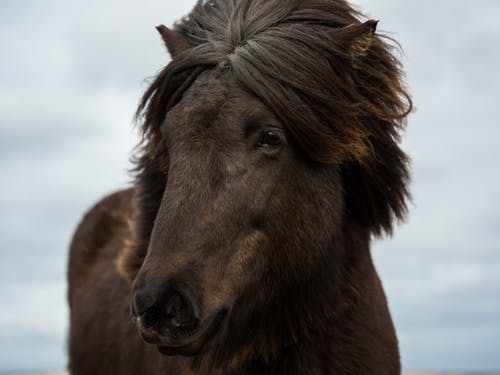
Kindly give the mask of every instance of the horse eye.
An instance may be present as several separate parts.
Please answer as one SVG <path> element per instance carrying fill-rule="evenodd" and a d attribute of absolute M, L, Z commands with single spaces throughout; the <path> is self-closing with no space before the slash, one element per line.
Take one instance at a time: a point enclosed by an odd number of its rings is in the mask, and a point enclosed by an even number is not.
<path fill-rule="evenodd" d="M 260 139 L 259 138 L 258 147 L 276 148 L 280 146 L 282 142 L 280 136 L 276 133 L 272 131 L 268 131 L 264 133 L 263 133 Z"/>

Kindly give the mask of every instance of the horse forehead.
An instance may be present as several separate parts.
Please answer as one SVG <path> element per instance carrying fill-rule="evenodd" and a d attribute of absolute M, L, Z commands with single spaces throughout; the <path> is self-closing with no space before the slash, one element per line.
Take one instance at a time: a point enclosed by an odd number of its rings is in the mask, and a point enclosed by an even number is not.
<path fill-rule="evenodd" d="M 232 116 L 236 116 L 252 108 L 254 109 L 261 104 L 242 89 L 230 74 L 217 71 L 209 71 L 201 74 L 185 93 L 179 104 L 172 109 L 168 116 L 180 124 L 190 124 L 190 126 L 201 126 L 204 128 L 221 123 L 221 119 Z"/>

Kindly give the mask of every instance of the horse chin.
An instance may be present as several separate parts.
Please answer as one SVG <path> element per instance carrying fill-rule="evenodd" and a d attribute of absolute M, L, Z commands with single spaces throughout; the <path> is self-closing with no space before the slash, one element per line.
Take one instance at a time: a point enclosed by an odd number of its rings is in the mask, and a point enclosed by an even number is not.
<path fill-rule="evenodd" d="M 157 350 L 162 354 L 168 356 L 193 356 L 198 355 L 201 351 L 205 343 L 200 344 L 199 342 L 190 344 L 180 347 L 161 346 L 157 346 Z"/>
<path fill-rule="evenodd" d="M 221 309 L 206 325 L 205 323 L 204 328 L 199 331 L 190 338 L 185 340 L 182 342 L 169 342 L 166 340 L 160 344 L 156 345 L 157 349 L 161 354 L 169 356 L 179 355 L 184 356 L 194 356 L 200 354 L 203 350 L 208 342 L 216 335 L 226 315 L 226 311 Z"/>

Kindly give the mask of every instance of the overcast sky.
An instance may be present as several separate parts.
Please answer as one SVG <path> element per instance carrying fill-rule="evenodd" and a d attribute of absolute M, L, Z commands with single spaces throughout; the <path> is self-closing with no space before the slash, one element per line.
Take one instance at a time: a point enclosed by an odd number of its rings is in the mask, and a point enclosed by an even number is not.
<path fill-rule="evenodd" d="M 100 197 L 129 183 L 130 153 L 137 140 L 131 120 L 146 78 L 155 74 L 168 60 L 154 26 L 162 22 L 169 25 L 192 7 L 194 0 L 133 1 L 5 0 L 0 1 L 0 325 L 0 370 L 25 369 L 63 369 L 66 363 L 65 346 L 67 320 L 65 272 L 68 241 L 83 212 Z M 359 0 L 355 2 L 370 16 L 380 20 L 379 29 L 390 31 L 405 49 L 404 63 L 417 110 L 411 117 L 403 146 L 413 158 L 413 202 L 408 223 L 400 227 L 393 239 L 376 242 L 374 250 L 376 262 L 386 289 L 400 340 L 403 364 L 406 369 L 473 370 L 500 369 L 500 72 L 500 2 L 496 0 L 440 0 L 414 1 L 388 0 Z"/>

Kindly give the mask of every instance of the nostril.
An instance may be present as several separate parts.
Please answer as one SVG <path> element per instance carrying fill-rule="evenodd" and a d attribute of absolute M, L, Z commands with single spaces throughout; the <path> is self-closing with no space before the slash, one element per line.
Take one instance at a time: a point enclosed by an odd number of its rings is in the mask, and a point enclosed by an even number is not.
<path fill-rule="evenodd" d="M 174 293 L 169 299 L 167 302 L 165 310 L 166 316 L 166 317 L 170 319 L 170 318 L 174 319 L 179 316 L 181 315 L 181 311 L 183 308 L 183 303 L 182 298 L 179 293 Z"/>
<path fill-rule="evenodd" d="M 161 324 L 162 316 L 161 309 L 156 305 L 154 305 L 147 310 L 140 316 L 141 318 L 141 324 L 143 328 L 150 329 L 157 329 L 159 324 Z"/>
<path fill-rule="evenodd" d="M 155 300 L 151 294 L 143 292 L 137 292 L 134 294 L 133 301 L 133 313 L 136 317 L 141 316 L 143 316 L 149 309 L 155 305 Z"/>
<path fill-rule="evenodd" d="M 165 307 L 165 312 L 167 320 L 170 326 L 175 329 L 185 328 L 185 329 L 193 327 L 197 322 L 192 306 L 188 299 L 178 292 L 174 292 L 169 298 Z"/>

